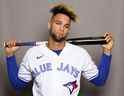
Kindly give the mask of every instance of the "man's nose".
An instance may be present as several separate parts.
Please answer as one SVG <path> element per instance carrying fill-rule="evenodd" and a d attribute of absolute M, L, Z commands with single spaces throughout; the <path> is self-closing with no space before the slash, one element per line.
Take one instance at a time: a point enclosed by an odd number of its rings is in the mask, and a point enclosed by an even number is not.
<path fill-rule="evenodd" d="M 64 26 L 60 26 L 60 30 L 63 31 L 64 31 Z"/>

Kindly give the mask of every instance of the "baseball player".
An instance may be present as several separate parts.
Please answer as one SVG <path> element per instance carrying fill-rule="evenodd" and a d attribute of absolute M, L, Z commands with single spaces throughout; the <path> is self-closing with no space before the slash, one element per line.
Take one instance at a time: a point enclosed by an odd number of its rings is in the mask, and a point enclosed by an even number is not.
<path fill-rule="evenodd" d="M 111 60 L 112 54 L 111 56 L 111 51 L 113 47 L 113 41 L 112 34 L 109 32 L 105 32 L 104 36 L 107 43 L 108 44 L 102 45 L 103 51 L 100 62 L 97 67 L 94 63 L 91 57 L 85 49 L 81 47 L 66 42 L 67 36 L 68 36 L 72 21 L 76 21 L 77 16 L 71 8 L 63 4 L 60 4 L 55 6 L 49 11 L 53 14 L 52 15 L 48 23 L 49 34 L 48 41 L 42 42 L 42 44 L 41 45 L 30 48 L 26 53 L 19 67 L 17 66 L 15 54 L 18 48 L 19 47 L 15 46 L 16 42 L 15 40 L 11 40 L 7 42 L 8 47 L 5 48 L 7 64 L 8 74 L 11 83 L 16 90 L 19 90 L 26 87 L 29 83 L 29 82 L 33 80 L 33 85 L 32 90 L 33 96 L 77 96 L 80 89 L 80 78 L 82 74 L 89 82 L 90 82 L 96 85 L 96 86 L 100 86 L 104 85 L 109 73 L 110 66 Z"/>

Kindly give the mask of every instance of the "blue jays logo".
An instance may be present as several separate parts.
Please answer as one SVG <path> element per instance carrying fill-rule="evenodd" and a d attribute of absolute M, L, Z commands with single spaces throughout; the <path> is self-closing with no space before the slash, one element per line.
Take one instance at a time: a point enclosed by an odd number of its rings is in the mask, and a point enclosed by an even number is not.
<path fill-rule="evenodd" d="M 73 91 L 79 86 L 75 83 L 77 83 L 76 79 L 75 81 L 69 82 L 65 84 L 62 85 L 66 87 L 69 89 L 70 95 L 74 92 Z"/>

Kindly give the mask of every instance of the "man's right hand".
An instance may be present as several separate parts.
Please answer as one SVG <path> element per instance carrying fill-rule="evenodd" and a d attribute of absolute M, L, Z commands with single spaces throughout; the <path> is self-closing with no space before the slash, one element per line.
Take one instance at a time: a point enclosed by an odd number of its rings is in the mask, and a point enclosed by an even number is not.
<path fill-rule="evenodd" d="M 14 45 L 16 45 L 16 40 L 10 40 L 4 43 L 8 44 L 7 45 L 7 47 L 5 47 L 5 52 L 6 56 L 9 56 L 7 57 L 12 56 L 16 53 L 15 52 L 20 48 Z"/>

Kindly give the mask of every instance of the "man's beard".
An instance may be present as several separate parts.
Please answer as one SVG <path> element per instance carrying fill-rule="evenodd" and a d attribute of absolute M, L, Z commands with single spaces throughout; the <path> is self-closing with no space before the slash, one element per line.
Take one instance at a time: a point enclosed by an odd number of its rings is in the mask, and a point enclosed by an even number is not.
<path fill-rule="evenodd" d="M 58 42 L 62 42 L 66 40 L 68 34 L 66 34 L 63 36 L 56 36 L 58 35 L 51 31 L 53 30 L 50 30 L 50 31 L 50 35 L 54 41 Z"/>

